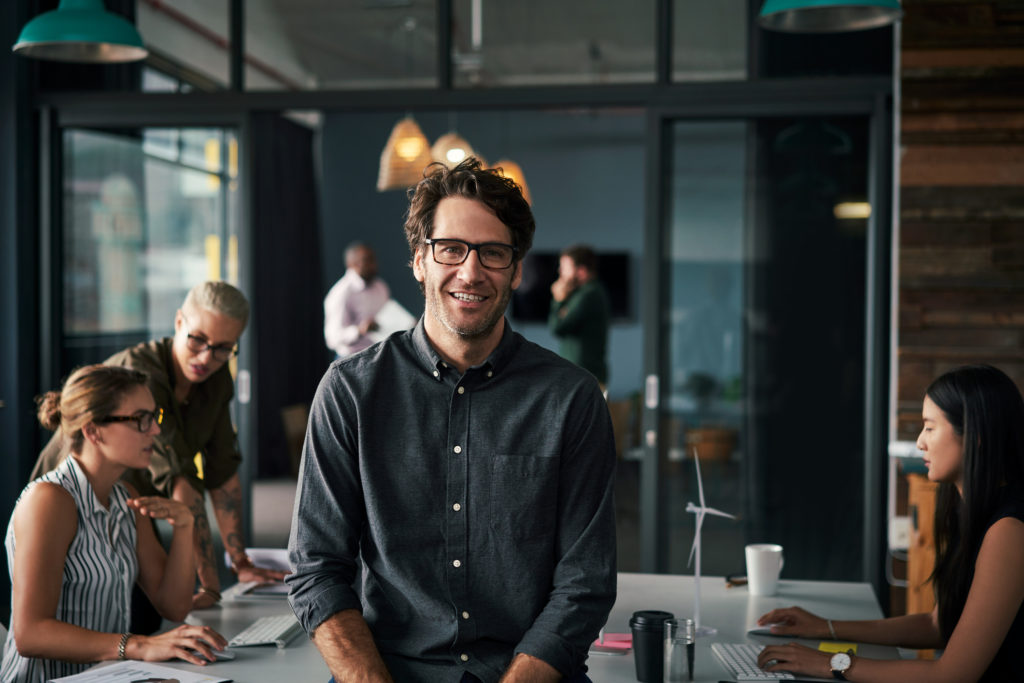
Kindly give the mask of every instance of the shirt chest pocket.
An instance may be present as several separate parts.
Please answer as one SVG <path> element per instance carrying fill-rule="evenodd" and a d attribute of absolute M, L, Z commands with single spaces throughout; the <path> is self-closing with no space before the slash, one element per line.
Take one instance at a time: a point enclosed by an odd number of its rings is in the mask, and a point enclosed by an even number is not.
<path fill-rule="evenodd" d="M 493 531 L 503 537 L 519 540 L 550 538 L 557 528 L 558 484 L 558 458 L 506 455 L 494 455 L 491 460 L 489 487 L 489 523 Z"/>

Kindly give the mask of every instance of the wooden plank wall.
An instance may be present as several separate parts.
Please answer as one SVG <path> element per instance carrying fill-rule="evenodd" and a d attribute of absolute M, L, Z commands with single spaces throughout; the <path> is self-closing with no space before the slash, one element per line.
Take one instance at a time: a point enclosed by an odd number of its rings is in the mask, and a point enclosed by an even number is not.
<path fill-rule="evenodd" d="M 904 0 L 901 59 L 901 145 L 897 432 L 900 439 L 915 440 L 920 428 L 921 399 L 930 380 L 959 364 L 983 362 L 999 366 L 1024 387 L 1024 3 L 1019 0 L 980 1 L 948 0 Z"/>
<path fill-rule="evenodd" d="M 901 439 L 915 439 L 920 425 L 920 402 L 929 381 L 945 370 L 965 362 L 987 362 L 1001 367 L 1024 387 L 1024 3 L 1019 0 L 978 1 L 950 0 L 904 0 L 901 61 L 902 97 L 900 199 L 898 434 Z"/>

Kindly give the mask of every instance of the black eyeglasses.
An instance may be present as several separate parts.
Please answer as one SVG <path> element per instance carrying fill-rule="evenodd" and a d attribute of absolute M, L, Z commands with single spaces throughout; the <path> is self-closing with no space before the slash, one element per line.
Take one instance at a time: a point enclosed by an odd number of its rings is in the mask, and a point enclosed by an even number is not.
<path fill-rule="evenodd" d="M 514 246 L 502 243 L 494 242 L 475 244 L 456 239 L 428 239 L 424 242 L 431 246 L 433 259 L 438 263 L 444 265 L 460 265 L 467 259 L 470 252 L 476 250 L 482 266 L 489 269 L 505 269 L 511 266 L 518 249 Z"/>
<path fill-rule="evenodd" d="M 96 423 L 103 424 L 117 422 L 135 422 L 139 432 L 144 433 L 150 430 L 154 422 L 158 425 L 162 425 L 163 413 L 163 408 L 158 408 L 154 411 L 141 411 L 133 415 L 127 416 L 119 416 L 113 415 L 95 420 Z"/>
<path fill-rule="evenodd" d="M 208 340 L 203 337 L 191 334 L 189 331 L 186 336 L 186 344 L 190 351 L 194 353 L 199 354 L 208 349 L 210 350 L 214 359 L 221 362 L 228 360 L 229 358 L 238 354 L 238 348 L 237 343 L 233 344 L 220 344 L 216 345 L 210 344 Z M 190 330 L 191 325 L 182 313 L 182 317 Z"/>

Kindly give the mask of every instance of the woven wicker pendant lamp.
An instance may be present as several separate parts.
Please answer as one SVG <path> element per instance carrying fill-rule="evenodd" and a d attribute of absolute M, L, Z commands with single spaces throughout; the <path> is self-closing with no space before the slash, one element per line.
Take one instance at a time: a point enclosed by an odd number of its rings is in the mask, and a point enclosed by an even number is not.
<path fill-rule="evenodd" d="M 516 162 L 506 159 L 502 159 L 495 163 L 494 167 L 502 175 L 514 181 L 520 188 L 524 199 L 532 206 L 532 200 L 522 169 Z"/>
<path fill-rule="evenodd" d="M 408 116 L 397 123 L 393 129 L 381 154 L 377 187 L 378 191 L 397 189 L 405 189 L 418 183 L 422 178 L 423 169 L 432 162 L 429 142 L 418 125 L 412 117 Z"/>
<path fill-rule="evenodd" d="M 476 154 L 471 145 L 462 137 L 454 132 L 450 132 L 437 139 L 431 149 L 432 159 L 445 165 L 450 168 L 455 166 L 465 159 Z"/>

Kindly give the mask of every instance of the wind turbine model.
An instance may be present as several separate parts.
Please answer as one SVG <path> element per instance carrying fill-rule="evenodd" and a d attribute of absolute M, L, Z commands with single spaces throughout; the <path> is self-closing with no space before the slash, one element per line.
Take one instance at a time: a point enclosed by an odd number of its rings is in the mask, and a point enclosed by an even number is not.
<path fill-rule="evenodd" d="M 696 514 L 696 525 L 694 539 L 688 564 L 692 564 L 696 558 L 694 577 L 694 624 L 696 628 L 696 635 L 713 635 L 718 632 L 716 628 L 701 625 L 701 596 L 700 589 L 701 567 L 701 533 L 705 515 L 710 514 L 728 518 L 735 519 L 734 515 L 706 506 L 698 455 L 694 447 L 693 456 L 696 470 L 700 505 L 698 506 L 688 501 L 686 512 Z"/>

